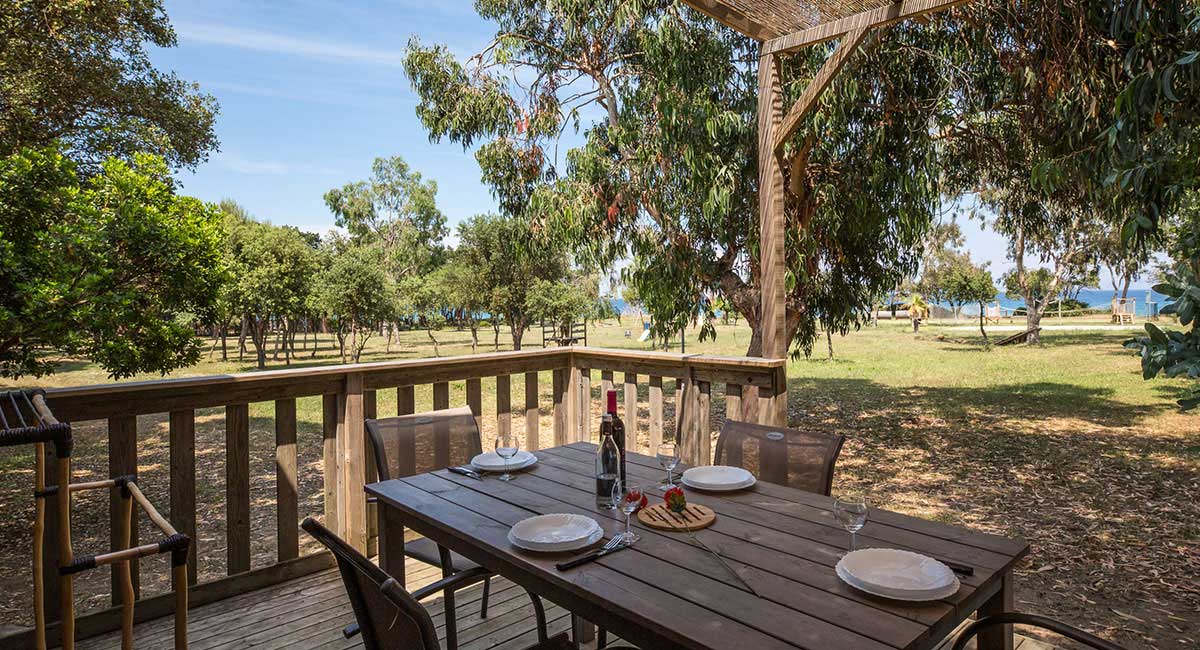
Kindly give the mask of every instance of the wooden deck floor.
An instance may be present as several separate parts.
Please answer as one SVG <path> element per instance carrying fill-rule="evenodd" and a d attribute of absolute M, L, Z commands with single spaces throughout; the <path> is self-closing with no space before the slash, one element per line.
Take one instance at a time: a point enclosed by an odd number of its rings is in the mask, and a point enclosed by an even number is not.
<path fill-rule="evenodd" d="M 257 650 L 344 650 L 363 647 L 359 639 L 344 639 L 340 631 L 355 620 L 339 575 L 334 569 L 191 609 L 189 620 L 190 650 L 232 650 L 253 648 Z M 458 592 L 459 650 L 522 650 L 537 641 L 532 607 L 524 591 L 503 578 L 494 578 L 487 619 L 479 618 L 480 585 Z M 136 625 L 134 646 L 139 649 L 171 648 L 174 621 L 166 617 Z M 416 589 L 440 577 L 439 569 L 410 560 L 408 564 L 408 588 Z M 111 650 L 120 647 L 120 633 L 116 632 L 78 641 L 78 650 Z M 549 633 L 554 634 L 570 628 L 570 616 L 565 610 L 546 602 Z M 444 640 L 444 616 L 441 597 L 431 597 L 425 601 L 440 635 Z M 1018 634 L 1014 650 L 1055 650 L 1052 646 Z M 953 636 L 939 646 L 938 650 L 949 650 Z"/>
<path fill-rule="evenodd" d="M 230 650 L 248 648 L 259 650 L 340 650 L 363 647 L 358 639 L 347 640 L 340 634 L 343 628 L 355 620 L 337 570 L 330 570 L 192 609 L 189 618 L 190 650 Z M 520 650 L 537 642 L 532 606 L 524 591 L 503 578 L 493 578 L 488 617 L 480 620 L 479 610 L 482 585 L 473 586 L 457 593 L 459 648 L 463 650 Z M 169 648 L 172 642 L 173 620 L 166 617 L 137 625 L 135 629 L 135 647 L 148 649 Z M 441 577 L 438 569 L 410 560 L 408 567 L 408 588 L 415 589 Z M 121 646 L 118 632 L 82 640 L 77 643 L 78 650 L 110 650 Z M 546 613 L 551 634 L 569 629 L 570 619 L 568 612 L 547 602 Z M 432 597 L 425 600 L 440 634 L 444 639 L 444 614 L 441 597 Z"/>

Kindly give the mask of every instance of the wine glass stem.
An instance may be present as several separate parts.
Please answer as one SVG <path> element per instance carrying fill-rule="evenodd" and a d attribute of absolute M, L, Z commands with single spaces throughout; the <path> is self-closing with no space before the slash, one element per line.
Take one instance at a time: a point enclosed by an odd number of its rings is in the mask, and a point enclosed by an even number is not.
<path fill-rule="evenodd" d="M 856 531 L 851 531 L 850 536 L 850 551 L 856 550 Z"/>
<path fill-rule="evenodd" d="M 630 532 L 630 513 L 626 511 L 625 516 L 625 537 L 628 537 Z"/>

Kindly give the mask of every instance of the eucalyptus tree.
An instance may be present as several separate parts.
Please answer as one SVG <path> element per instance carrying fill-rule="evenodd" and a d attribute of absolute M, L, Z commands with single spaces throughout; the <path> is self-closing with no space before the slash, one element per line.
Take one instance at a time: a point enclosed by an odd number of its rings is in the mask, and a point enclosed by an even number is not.
<path fill-rule="evenodd" d="M 761 350 L 758 253 L 756 100 L 758 44 L 671 0 L 489 0 L 475 3 L 481 16 L 498 24 L 495 39 L 467 60 L 457 61 L 448 48 L 410 41 L 405 68 L 421 101 L 416 112 L 434 140 L 447 139 L 476 149 L 476 157 L 504 212 L 524 215 L 575 246 L 582 260 L 601 267 L 632 256 L 624 282 L 637 288 L 659 334 L 675 332 L 698 317 L 710 335 L 714 313 L 707 295 L 722 295 L 752 324 L 750 354 Z M 858 323 L 880 286 L 891 287 L 916 267 L 915 251 L 937 205 L 938 191 L 930 117 L 946 92 L 929 50 L 937 47 L 924 27 L 904 24 L 858 62 L 860 74 L 842 76 L 826 96 L 823 112 L 800 130 L 785 152 L 788 174 L 788 333 L 804 350 L 812 346 L 819 315 L 810 305 L 826 303 L 828 325 L 843 331 Z M 784 79 L 810 78 L 829 50 L 817 46 L 794 57 Z M 796 80 L 785 89 L 790 98 L 798 97 L 804 83 Z"/>
<path fill-rule="evenodd" d="M 103 162 L 111 156 L 131 161 L 137 152 L 158 154 L 171 167 L 192 167 L 203 162 L 217 146 L 214 124 L 217 108 L 215 99 L 172 73 L 159 70 L 150 61 L 150 50 L 176 46 L 176 36 L 160 0 L 140 0 L 136 2 L 70 2 L 39 0 L 7 0 L 0 4 L 0 123 L 0 155 L 11 155 L 25 147 L 40 148 L 55 142 L 63 143 L 66 155 L 78 163 L 78 172 L 85 176 L 100 173 Z"/>
<path fill-rule="evenodd" d="M 1023 251 L 1053 265 L 1058 278 L 1095 252 L 1104 238 L 1119 229 L 1126 248 L 1144 247 L 1157 231 L 1161 219 L 1200 178 L 1196 161 L 1200 116 L 1193 108 L 1200 100 L 1200 4 L 1186 0 L 1145 3 L 1080 0 L 1046 3 L 1035 0 L 972 3 L 952 18 L 961 27 L 949 29 L 946 70 L 953 80 L 957 118 L 942 127 L 950 158 L 946 165 L 954 189 L 984 191 L 987 205 L 997 212 L 997 228 L 1008 234 L 1014 262 Z"/>
<path fill-rule="evenodd" d="M 335 216 L 337 225 L 347 230 L 354 245 L 378 245 L 384 254 L 383 262 L 397 280 L 410 275 L 426 273 L 437 267 L 442 250 L 442 240 L 446 233 L 445 216 L 436 205 L 437 185 L 435 181 L 423 179 L 422 175 L 409 167 L 400 156 L 379 158 L 373 161 L 371 179 L 351 183 L 328 191 L 324 196 L 325 202 Z"/>

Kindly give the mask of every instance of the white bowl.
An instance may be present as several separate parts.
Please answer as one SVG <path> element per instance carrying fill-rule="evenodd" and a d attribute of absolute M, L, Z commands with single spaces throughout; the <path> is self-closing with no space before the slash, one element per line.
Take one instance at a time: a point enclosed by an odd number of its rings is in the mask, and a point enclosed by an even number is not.
<path fill-rule="evenodd" d="M 510 530 L 508 536 L 510 542 L 522 549 L 543 552 L 557 552 L 575 550 L 592 545 L 603 537 L 603 530 L 596 521 L 586 516 L 574 514 L 548 514 L 528 518 L 517 523 Z"/>
<path fill-rule="evenodd" d="M 702 466 L 691 468 L 683 472 L 681 480 L 684 485 L 698 490 L 715 491 L 728 491 L 744 489 L 753 486 L 756 482 L 755 477 L 748 471 L 740 467 L 722 466 Z"/>
<path fill-rule="evenodd" d="M 898 549 L 874 548 L 854 551 L 845 555 L 836 566 L 836 575 L 853 587 L 875 595 L 906 601 L 926 601 L 943 599 L 956 594 L 960 587 L 959 581 L 951 569 L 939 561 L 920 554 Z"/>

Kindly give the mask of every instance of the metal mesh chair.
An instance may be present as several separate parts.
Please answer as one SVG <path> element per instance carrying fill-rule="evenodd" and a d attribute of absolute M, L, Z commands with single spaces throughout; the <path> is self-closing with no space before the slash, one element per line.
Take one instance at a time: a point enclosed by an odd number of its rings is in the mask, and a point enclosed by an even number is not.
<path fill-rule="evenodd" d="M 715 463 L 743 467 L 760 480 L 825 495 L 830 495 L 835 464 L 844 441 L 844 436 L 817 432 L 809 432 L 728 420 L 722 429 L 716 446 Z"/>
<path fill-rule="evenodd" d="M 989 627 L 1018 624 L 1045 629 L 1097 650 L 1124 650 L 1122 647 L 1067 624 L 1043 616 L 1014 612 L 1009 612 L 978 619 L 970 624 L 960 633 L 953 646 L 953 650 L 964 650 L 971 639 Z"/>
<path fill-rule="evenodd" d="M 467 463 L 481 452 L 481 439 L 476 420 L 468 407 L 386 418 L 366 420 L 366 427 L 373 449 L 379 480 L 387 480 L 405 477 Z M 450 577 L 457 572 L 482 570 L 479 565 L 460 555 L 450 552 L 425 537 L 404 543 L 405 555 L 442 569 L 444 577 Z M 454 588 L 448 588 L 445 594 L 447 637 L 448 648 L 457 647 L 457 632 L 454 616 L 455 607 Z M 484 571 L 484 585 L 480 608 L 480 618 L 486 618 L 489 601 L 491 573 Z"/>

